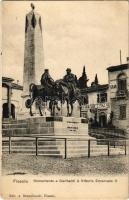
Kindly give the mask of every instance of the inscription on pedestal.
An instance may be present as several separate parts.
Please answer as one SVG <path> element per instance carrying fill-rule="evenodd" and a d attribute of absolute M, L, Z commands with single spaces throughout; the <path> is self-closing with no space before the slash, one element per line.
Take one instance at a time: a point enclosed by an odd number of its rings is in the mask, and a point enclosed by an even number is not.
<path fill-rule="evenodd" d="M 72 132 L 77 132 L 78 128 L 79 130 L 78 123 L 76 122 L 67 122 L 67 129 Z"/>

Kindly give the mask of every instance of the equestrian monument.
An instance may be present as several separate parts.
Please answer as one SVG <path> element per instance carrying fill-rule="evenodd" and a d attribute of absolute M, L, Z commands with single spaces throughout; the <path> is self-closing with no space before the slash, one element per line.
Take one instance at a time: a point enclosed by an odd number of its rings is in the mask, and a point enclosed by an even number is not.
<path fill-rule="evenodd" d="M 85 103 L 84 99 L 81 93 L 81 86 L 82 80 L 78 80 L 76 75 L 72 73 L 71 68 L 66 68 L 66 74 L 60 79 L 54 80 L 51 75 L 48 68 L 44 69 L 43 61 L 43 57 L 42 34 L 42 30 L 41 19 L 40 15 L 35 12 L 35 8 L 33 4 L 31 4 L 32 10 L 26 17 L 25 32 L 25 55 L 24 59 L 23 94 L 23 112 L 20 113 L 17 122 L 17 129 L 13 131 L 13 136 L 41 137 L 43 141 L 50 140 L 50 143 L 53 143 L 54 147 L 62 157 L 64 154 L 64 148 L 62 147 L 63 143 L 67 141 L 68 157 L 85 156 L 86 154 L 85 150 L 88 143 L 90 137 L 88 134 L 88 123 L 86 118 L 82 118 L 80 114 L 80 109 Z M 22 128 L 22 124 L 26 124 L 26 126 Z M 50 152 L 49 145 L 47 151 Z M 82 149 L 82 144 L 85 149 Z M 76 117 L 75 117 L 74 113 L 76 113 Z"/>

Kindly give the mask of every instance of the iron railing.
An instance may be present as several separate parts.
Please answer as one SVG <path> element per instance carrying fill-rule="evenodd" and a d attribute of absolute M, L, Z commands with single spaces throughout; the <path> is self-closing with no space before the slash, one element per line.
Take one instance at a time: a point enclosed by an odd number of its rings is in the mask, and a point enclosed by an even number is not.
<path fill-rule="evenodd" d="M 103 145 L 106 147 L 107 151 L 106 155 L 108 156 L 112 155 L 110 149 L 111 151 L 111 148 L 123 147 L 123 151 L 122 151 L 124 155 L 127 155 L 127 152 L 128 140 L 118 139 L 117 140 L 113 139 L 89 139 L 73 138 L 73 139 L 62 137 L 64 138 L 59 137 L 45 136 L 3 136 L 3 138 L 2 143 L 7 142 L 8 146 L 8 153 L 11 154 L 12 150 L 12 142 L 15 141 L 19 141 L 24 138 L 24 139 L 26 142 L 30 140 L 26 139 L 26 138 L 33 139 L 34 142 L 35 140 L 35 155 L 38 156 L 39 154 L 38 150 L 39 148 L 39 140 L 42 141 L 53 141 L 51 140 L 60 141 L 58 140 L 63 141 L 64 145 L 64 159 L 67 159 L 69 157 L 68 154 L 68 150 L 69 146 L 68 146 L 70 141 L 78 141 L 81 145 L 81 141 L 85 142 L 87 148 L 84 150 L 86 150 L 85 157 L 86 155 L 89 159 L 92 155 L 93 157 L 91 149 L 94 148 L 94 144 L 93 144 L 95 141 L 98 147 L 99 145 L 100 149 L 102 144 Z M 4 138 L 8 138 L 8 140 L 4 140 Z M 12 140 L 15 139 L 16 139 L 17 137 L 17 140 Z M 4 145 L 3 146 L 4 148 Z"/>

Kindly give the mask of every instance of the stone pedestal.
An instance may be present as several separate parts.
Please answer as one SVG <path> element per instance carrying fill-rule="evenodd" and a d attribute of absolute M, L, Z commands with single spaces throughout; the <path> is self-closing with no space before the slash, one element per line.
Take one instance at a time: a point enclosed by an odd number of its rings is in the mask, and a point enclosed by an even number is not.
<path fill-rule="evenodd" d="M 31 133 L 35 134 L 35 123 L 37 124 L 36 133 L 36 135 L 42 136 L 46 136 L 47 137 L 46 140 L 50 138 L 51 140 L 51 138 L 55 139 L 55 143 L 54 145 L 60 153 L 59 154 L 63 157 L 65 157 L 65 152 L 67 157 L 67 158 L 72 157 L 78 157 L 87 156 L 88 154 L 88 140 L 93 138 L 89 136 L 88 131 L 88 124 L 86 119 L 85 118 L 65 117 L 41 117 L 39 118 L 31 118 L 27 120 L 29 120 L 30 128 L 32 128 Z M 52 143 L 53 145 L 53 140 Z"/>

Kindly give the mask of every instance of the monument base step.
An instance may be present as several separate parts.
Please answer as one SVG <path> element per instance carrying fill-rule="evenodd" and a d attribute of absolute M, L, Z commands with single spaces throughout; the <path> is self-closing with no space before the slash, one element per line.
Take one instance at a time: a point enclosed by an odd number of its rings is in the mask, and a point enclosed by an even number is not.
<path fill-rule="evenodd" d="M 7 123 L 3 123 L 3 151 L 7 150 L 8 152 L 9 141 L 8 143 L 9 137 L 10 135 L 11 137 L 11 153 L 24 153 L 22 154 L 29 153 L 36 153 L 36 137 L 38 137 L 38 151 L 37 149 L 38 154 L 55 156 L 59 155 L 63 157 L 65 157 L 65 153 L 67 153 L 67 157 L 71 157 L 82 156 L 82 155 L 87 156 L 88 142 L 89 139 L 94 139 L 88 135 L 88 125 L 87 120 L 83 118 L 65 117 L 29 117 L 29 118 L 17 120 Z M 64 149 L 67 148 L 66 150 Z"/>

